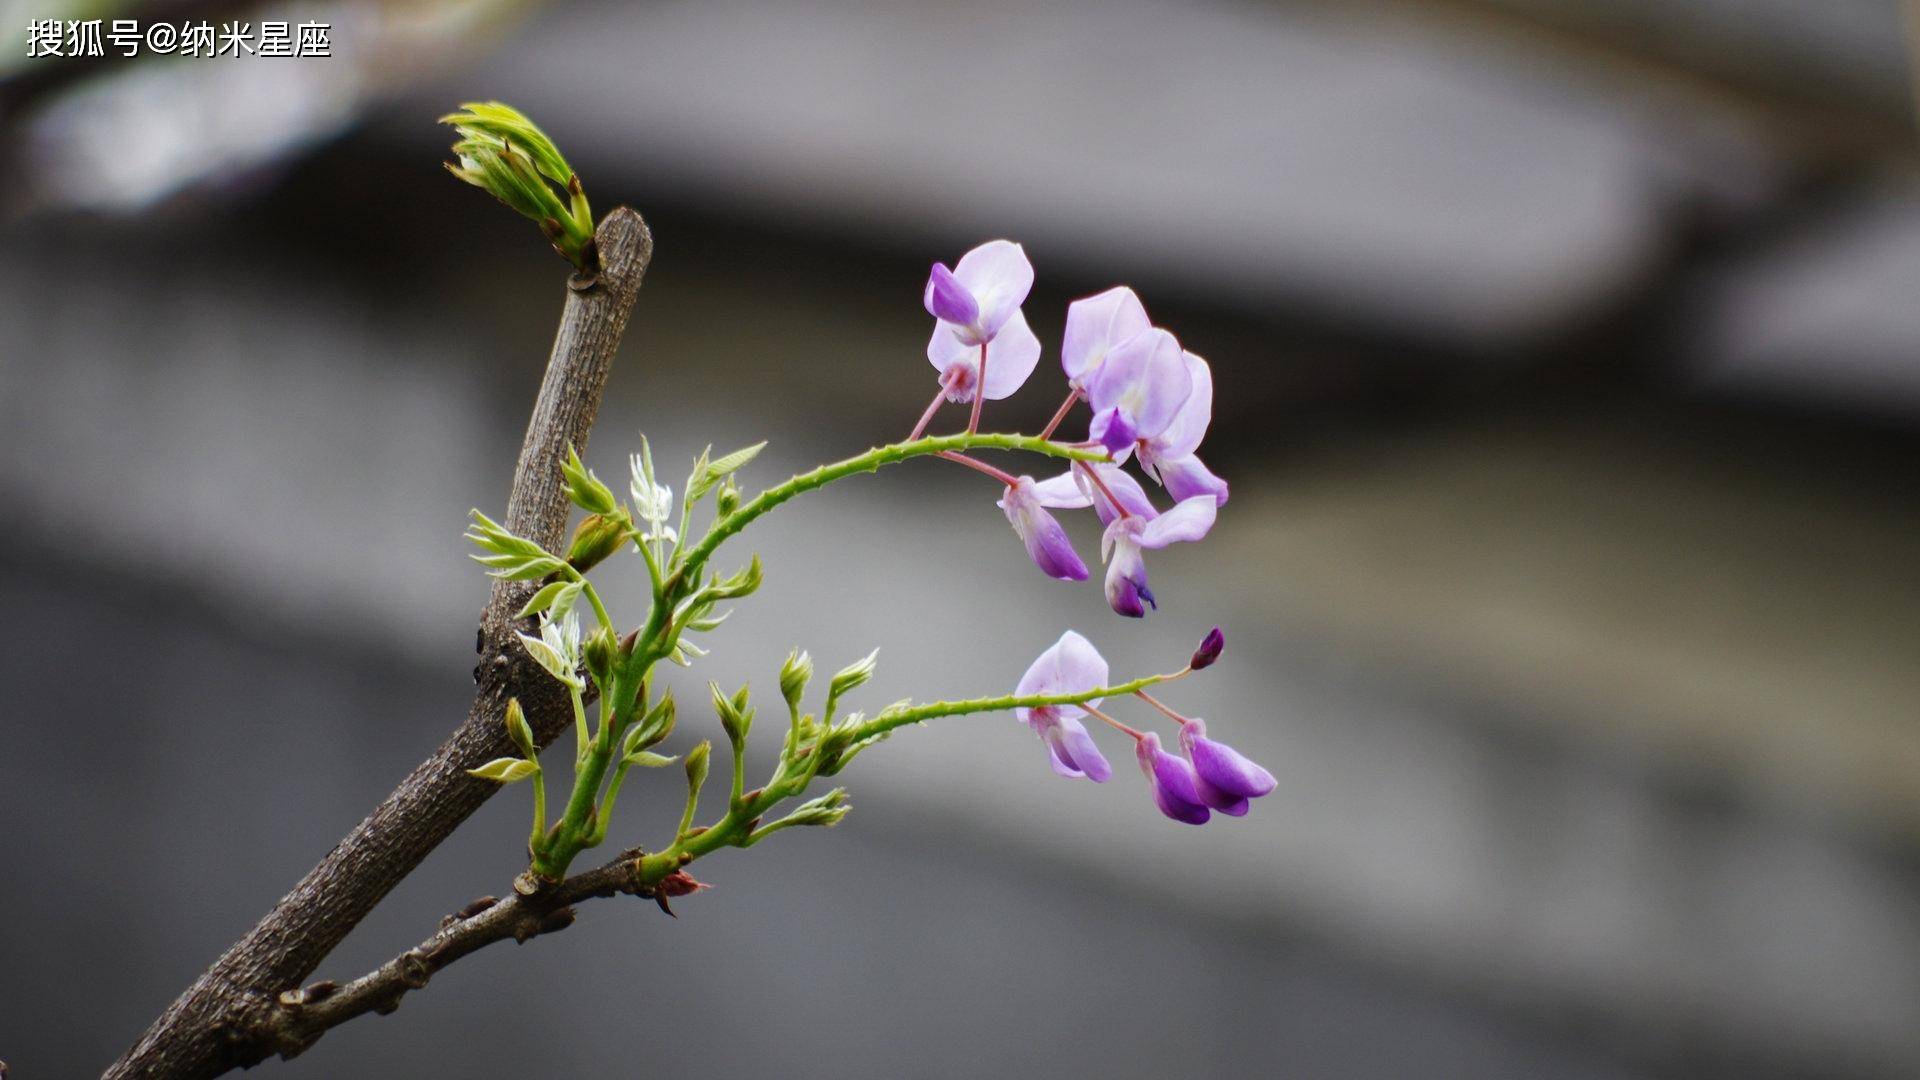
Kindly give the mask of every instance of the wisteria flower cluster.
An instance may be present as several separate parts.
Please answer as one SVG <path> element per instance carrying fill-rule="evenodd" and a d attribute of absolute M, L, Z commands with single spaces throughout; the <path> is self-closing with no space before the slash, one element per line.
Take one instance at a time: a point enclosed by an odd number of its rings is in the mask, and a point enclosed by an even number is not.
<path fill-rule="evenodd" d="M 508 735 L 521 754 L 473 768 L 473 774 L 502 783 L 531 780 L 535 817 L 528 844 L 534 880 L 556 880 L 577 854 L 606 838 L 617 794 L 630 771 L 683 762 L 688 791 L 685 809 L 667 844 L 638 857 L 641 881 L 659 900 L 697 890 L 686 864 L 723 847 L 746 847 L 791 826 L 836 824 L 850 811 L 842 788 L 774 813 L 899 728 L 939 718 L 1010 710 L 1041 739 L 1056 774 L 1104 783 L 1113 771 L 1083 720 L 1090 716 L 1129 736 L 1157 808 L 1175 821 L 1199 825 L 1216 813 L 1237 817 L 1276 786 L 1273 776 L 1147 691 L 1210 667 L 1222 654 L 1225 636 L 1215 627 L 1181 670 L 1112 682 L 1107 663 L 1088 639 L 1070 630 L 1036 659 L 1010 695 L 887 706 L 871 716 L 841 706 L 875 672 L 875 654 L 835 672 L 817 711 L 807 706 L 814 661 L 797 649 L 780 668 L 778 683 L 787 719 L 772 774 L 756 786 L 746 781 L 746 746 L 757 712 L 747 686 L 730 693 L 710 683 L 708 696 L 732 755 L 732 776 L 721 817 L 696 825 L 711 755 L 710 741 L 672 757 L 653 750 L 676 730 L 677 706 L 655 669 L 661 660 L 691 667 L 707 654 L 691 638 L 720 628 L 727 603 L 752 594 L 763 578 L 759 559 L 727 575 L 710 568 L 722 546 L 762 516 L 804 492 L 923 456 L 944 458 L 992 478 L 1000 487 L 998 503 L 1036 566 L 1049 577 L 1081 582 L 1091 575 L 1054 511 L 1090 508 L 1101 526 L 1106 598 L 1114 612 L 1137 619 L 1159 604 L 1148 582 L 1144 553 L 1207 536 L 1229 489 L 1197 456 L 1212 416 L 1211 368 L 1150 319 L 1131 288 L 1117 287 L 1070 304 L 1059 356 L 1067 397 L 1039 435 L 985 433 L 980 428 L 984 401 L 1010 397 L 1033 376 L 1043 349 L 1023 314 L 1035 273 L 1021 245 L 996 239 L 930 271 L 921 301 L 935 323 L 925 354 L 937 373 L 938 390 L 905 440 L 795 475 L 748 498 L 736 482 L 765 444 L 717 457 L 703 450 L 678 493 L 656 473 L 652 449 L 643 437 L 622 500 L 574 454 L 563 467 L 565 493 L 585 513 L 564 556 L 513 534 L 476 510 L 471 538 L 495 576 L 538 583 L 519 615 L 530 623 L 519 639 L 530 656 L 565 688 L 572 702 L 577 736 L 573 786 L 559 820 L 549 820 L 539 750 L 516 702 L 507 709 Z M 618 621 L 589 577 L 594 566 L 625 547 L 644 560 L 652 593 L 643 622 Z M 529 122 L 488 105 L 486 135 L 535 161 L 562 160 Z M 517 177 L 515 162 L 479 155 L 465 116 L 462 177 L 498 194 Z M 1129 726 L 1103 711 L 1103 701 L 1133 695 L 1177 725 L 1174 754 L 1156 733 Z M 1045 479 L 1008 472 L 975 456 L 986 450 L 1036 454 L 1065 466 Z M 948 402 L 969 407 L 965 431 L 929 436 L 926 430 Z M 1058 439 L 1055 434 L 1083 401 L 1090 408 L 1084 436 Z M 1126 465 L 1131 462 L 1172 501 L 1162 510 Z M 599 719 L 590 724 L 586 703 L 597 695 Z"/>
<path fill-rule="evenodd" d="M 1158 603 L 1148 583 L 1144 552 L 1205 538 L 1230 490 L 1196 455 L 1211 420 L 1213 390 L 1210 366 L 1164 329 L 1153 325 L 1134 290 L 1121 285 L 1069 305 L 1060 361 L 1068 383 L 1068 396 L 1040 437 L 1050 438 L 1083 399 L 1093 410 L 1084 446 L 1106 448 L 1107 460 L 1071 462 L 1068 472 L 1040 481 L 979 466 L 1006 486 L 999 504 L 1040 571 L 1061 580 L 1086 581 L 1089 571 L 1051 510 L 1093 508 L 1105 531 L 1101 543 L 1107 601 L 1119 614 L 1139 618 Z M 926 354 L 939 374 L 940 390 L 910 437 L 922 434 L 943 400 L 973 405 L 968 431 L 977 431 L 983 399 L 1004 399 L 1018 390 L 1034 371 L 1042 349 L 1020 310 L 1033 285 L 1034 271 L 1020 244 L 997 239 L 968 251 L 952 269 L 936 262 L 925 287 L 923 305 L 937 321 Z M 1130 458 L 1176 502 L 1164 513 L 1155 507 L 1140 484 L 1120 466 Z"/>

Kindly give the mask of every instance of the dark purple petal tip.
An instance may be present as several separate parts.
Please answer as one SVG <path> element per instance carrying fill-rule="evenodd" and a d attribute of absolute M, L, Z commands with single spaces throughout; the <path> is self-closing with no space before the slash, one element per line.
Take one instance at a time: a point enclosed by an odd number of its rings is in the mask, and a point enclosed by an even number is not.
<path fill-rule="evenodd" d="M 1204 638 L 1192 656 L 1189 666 L 1196 671 L 1211 666 L 1220 658 L 1224 649 L 1224 636 L 1221 628 L 1216 626 Z"/>

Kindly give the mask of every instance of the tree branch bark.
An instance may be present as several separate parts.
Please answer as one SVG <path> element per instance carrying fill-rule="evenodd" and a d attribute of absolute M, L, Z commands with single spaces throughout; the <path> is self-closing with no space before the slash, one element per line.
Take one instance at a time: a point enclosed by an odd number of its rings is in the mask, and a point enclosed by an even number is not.
<path fill-rule="evenodd" d="M 512 617 L 537 586 L 530 583 L 496 581 L 480 621 L 476 695 L 467 720 L 251 929 L 195 981 L 105 1074 L 109 1078 L 205 1078 L 257 1063 L 278 1049 L 257 1037 L 283 991 L 299 985 L 375 906 L 499 787 L 468 776 L 464 770 L 513 751 L 502 723 L 507 698 L 519 697 L 541 747 L 572 725 L 571 705 L 562 687 L 529 659 L 514 637 Z M 570 282 L 559 329 L 516 467 L 504 523 L 509 530 L 552 549 L 562 548 L 569 511 L 560 470 L 569 444 L 584 450 L 614 358 L 652 252 L 651 235 L 639 214 L 622 206 L 606 216 L 598 227 L 599 274 Z"/>
<path fill-rule="evenodd" d="M 272 1010 L 257 1013 L 250 1018 L 255 1026 L 243 1033 L 247 1042 L 289 1059 L 303 1052 L 330 1029 L 368 1012 L 391 1013 L 408 991 L 424 988 L 430 978 L 445 966 L 487 945 L 510 939 L 522 943 L 534 937 L 566 928 L 576 919 L 572 905 L 586 899 L 624 894 L 655 897 L 664 906 L 664 898 L 641 884 L 640 851 L 631 850 L 603 866 L 544 886 L 525 874 L 515 884 L 516 892 L 502 900 L 485 896 L 445 919 L 435 934 L 371 972 L 341 986 L 327 981 L 280 993 Z"/>

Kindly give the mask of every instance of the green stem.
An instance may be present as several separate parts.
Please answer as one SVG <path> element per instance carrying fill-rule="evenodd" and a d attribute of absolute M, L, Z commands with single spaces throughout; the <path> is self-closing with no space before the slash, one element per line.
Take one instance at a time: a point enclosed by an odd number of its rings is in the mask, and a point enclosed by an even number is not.
<path fill-rule="evenodd" d="M 1031 452 L 1068 460 L 1107 461 L 1111 457 L 1101 448 L 1083 448 L 1023 435 L 982 433 L 935 436 L 874 448 L 862 454 L 803 473 L 766 490 L 714 522 L 698 544 L 689 549 L 668 584 L 673 585 L 686 578 L 698 579 L 699 569 L 722 543 L 768 511 L 797 496 L 855 474 L 875 472 L 881 467 L 920 457 L 967 449 L 995 449 Z"/>
<path fill-rule="evenodd" d="M 533 822 L 529 844 L 529 850 L 537 857 L 544 843 L 547 825 L 546 818 L 546 794 L 543 770 L 539 768 L 538 760 L 534 760 L 535 770 L 533 777 L 534 793 Z"/>
<path fill-rule="evenodd" d="M 1188 672 L 1184 670 L 1175 673 L 1144 676 L 1127 682 L 1076 693 L 1048 695 L 1015 695 L 936 702 L 886 711 L 859 726 L 855 741 L 882 734 L 903 726 L 939 717 L 1055 705 L 1078 705 L 1104 698 L 1126 695 L 1142 689 L 1184 677 Z"/>
<path fill-rule="evenodd" d="M 820 756 L 817 743 L 806 770 L 798 777 L 787 778 L 784 771 L 751 799 L 735 798 L 728 812 L 713 825 L 691 836 L 687 835 L 695 805 L 690 797 L 677 840 L 667 850 L 643 856 L 642 883 L 653 885 L 684 865 L 726 846 L 745 846 L 751 840 L 753 824 L 784 799 L 802 794 L 818 772 Z M 931 703 L 886 712 L 859 726 L 853 743 L 906 725 L 940 717 L 1056 705 L 1076 705 L 1122 695 L 1185 677 L 1191 669 L 1172 673 L 1148 675 L 1130 681 L 1073 693 L 1046 695 L 1007 695 Z"/>

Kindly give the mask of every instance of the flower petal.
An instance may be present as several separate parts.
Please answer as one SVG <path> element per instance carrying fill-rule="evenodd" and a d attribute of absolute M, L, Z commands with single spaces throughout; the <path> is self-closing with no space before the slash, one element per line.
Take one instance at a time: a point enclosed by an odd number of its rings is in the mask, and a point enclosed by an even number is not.
<path fill-rule="evenodd" d="M 1083 776 L 1096 783 L 1103 783 L 1111 778 L 1112 768 L 1083 724 L 1077 719 L 1063 717 L 1043 735 L 1053 758 L 1054 770 L 1061 775 L 1076 778 Z"/>
<path fill-rule="evenodd" d="M 1187 824 L 1204 824 L 1211 816 L 1208 807 L 1201 801 L 1193 768 L 1186 760 L 1167 753 L 1161 747 L 1157 735 L 1149 732 L 1137 743 L 1136 753 L 1143 772 L 1148 778 L 1156 804 L 1167 817 Z"/>
<path fill-rule="evenodd" d="M 944 264 L 934 263 L 923 294 L 923 303 L 928 313 L 940 320 L 962 325 L 972 325 L 979 319 L 979 309 L 974 297 Z"/>
<path fill-rule="evenodd" d="M 1041 353 L 1041 345 L 1022 314 L 1017 308 L 988 344 L 985 396 L 990 400 L 1004 399 L 1019 390 L 1035 369 Z"/>
<path fill-rule="evenodd" d="M 1155 457 L 1177 458 L 1194 453 L 1200 445 L 1211 420 L 1213 389 L 1210 367 L 1204 359 L 1189 351 L 1182 354 L 1183 364 L 1189 376 L 1191 391 L 1165 430 L 1154 440 L 1153 453 Z"/>
<path fill-rule="evenodd" d="M 1033 662 L 1018 684 L 1015 693 L 1019 696 L 1052 695 L 1082 692 L 1105 685 L 1110 671 L 1105 660 L 1086 638 L 1075 631 L 1068 630 Z M 1079 715 L 1082 710 L 1072 704 L 1049 707 L 1063 717 Z M 1016 715 L 1026 722 L 1041 710 L 1016 709 Z M 1099 698 L 1089 702 L 1097 707 Z"/>
<path fill-rule="evenodd" d="M 954 268 L 954 276 L 971 294 L 978 306 L 979 315 L 977 324 L 990 340 L 997 336 L 1024 302 L 1032 287 L 1034 271 L 1021 245 L 1002 239 L 987 242 L 966 253 Z"/>
<path fill-rule="evenodd" d="M 1160 549 L 1176 542 L 1191 542 L 1203 539 L 1214 525 L 1217 513 L 1217 503 L 1212 495 L 1197 495 L 1182 501 L 1165 513 L 1145 523 L 1139 532 L 1138 545 L 1143 548 Z"/>
<path fill-rule="evenodd" d="M 1134 618 L 1144 617 L 1148 605 L 1158 606 L 1148 585 L 1145 565 L 1141 550 L 1135 539 L 1133 524 L 1137 519 L 1119 519 L 1110 526 L 1103 540 L 1103 550 L 1108 562 L 1104 586 L 1105 594 L 1110 606 L 1119 615 Z"/>
<path fill-rule="evenodd" d="M 1145 519 L 1153 518 L 1158 514 L 1140 483 L 1130 474 L 1118 466 L 1103 462 L 1094 462 L 1075 467 L 1074 473 L 1078 482 L 1091 501 L 1103 525 L 1109 525 L 1124 512 Z M 1092 469 L 1092 477 L 1098 477 L 1099 485 L 1094 484 L 1087 469 Z"/>
<path fill-rule="evenodd" d="M 1090 574 L 1058 521 L 1041 506 L 1034 492 L 1036 485 L 1030 476 L 1021 476 L 1005 493 L 998 504 L 1025 545 L 1031 559 L 1048 576 L 1064 580 L 1085 581 Z"/>
<path fill-rule="evenodd" d="M 1061 355 L 1062 367 L 1072 385 L 1082 386 L 1089 374 L 1101 364 L 1112 347 L 1149 328 L 1151 324 L 1141 302 L 1131 288 L 1118 286 L 1101 293 L 1075 301 L 1068 306 Z"/>
<path fill-rule="evenodd" d="M 1181 740 L 1200 779 L 1232 798 L 1247 799 L 1261 797 L 1272 792 L 1278 784 L 1272 774 L 1231 747 L 1205 737 L 1204 728 L 1197 720 L 1182 726 Z"/>
<path fill-rule="evenodd" d="M 1090 379 L 1087 389 L 1088 399 L 1096 416 L 1117 409 L 1124 415 L 1138 438 L 1153 439 L 1163 433 L 1191 393 L 1191 381 L 1178 341 L 1164 329 L 1152 328 L 1116 345 Z"/>
<path fill-rule="evenodd" d="M 1223 506 L 1228 501 L 1229 489 L 1227 482 L 1210 471 L 1197 455 L 1189 454 L 1181 457 L 1156 459 L 1154 469 L 1158 479 L 1169 495 L 1180 502 L 1198 495 L 1209 495 L 1214 497 L 1217 505 Z"/>
<path fill-rule="evenodd" d="M 1094 499 L 1082 489 L 1080 480 L 1073 469 L 1069 471 L 1034 484 L 1033 491 L 1036 500 L 1040 506 L 1055 509 L 1081 509 L 1092 505 Z"/>

